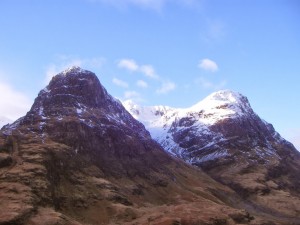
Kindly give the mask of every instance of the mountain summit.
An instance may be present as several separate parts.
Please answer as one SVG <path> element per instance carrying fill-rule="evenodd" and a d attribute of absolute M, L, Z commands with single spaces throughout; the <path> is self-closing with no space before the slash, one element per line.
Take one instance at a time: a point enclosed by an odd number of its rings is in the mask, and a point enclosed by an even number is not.
<path fill-rule="evenodd" d="M 143 123 L 150 132 L 153 138 L 157 140 L 170 153 L 184 159 L 190 163 L 199 165 L 212 160 L 230 157 L 230 149 L 226 147 L 228 143 L 239 142 L 244 143 L 249 147 L 257 147 L 256 154 L 261 160 L 267 160 L 268 157 L 279 157 L 270 143 L 284 143 L 291 146 L 274 130 L 272 125 L 259 118 L 259 117 L 253 110 L 247 98 L 239 93 L 228 90 L 221 90 L 210 95 L 203 100 L 188 108 L 174 108 L 163 106 L 144 107 L 136 105 L 130 101 L 124 102 L 125 108 L 137 119 Z M 216 151 L 211 151 L 213 147 Z"/>
<path fill-rule="evenodd" d="M 228 90 L 223 90 L 211 94 L 207 98 L 188 108 L 180 109 L 163 106 L 144 107 L 128 102 L 123 103 L 127 110 L 137 119 L 143 123 L 150 132 L 152 137 L 160 143 L 166 151 L 180 158 L 193 165 L 200 167 L 217 180 L 231 187 L 244 199 L 250 202 L 253 207 L 261 208 L 261 212 L 276 211 L 276 207 L 280 209 L 277 213 L 292 216 L 300 216 L 293 204 L 300 204 L 300 174 L 300 154 L 293 145 L 281 137 L 275 130 L 272 125 L 263 120 L 253 111 L 247 98 L 241 94 Z M 289 193 L 293 193 L 297 198 L 292 197 Z"/>
<path fill-rule="evenodd" d="M 231 117 L 236 116 L 242 116 L 245 114 L 252 114 L 253 111 L 247 98 L 239 93 L 228 90 L 220 90 L 222 91 L 215 92 L 210 95 L 203 100 L 188 109 L 188 111 L 192 111 L 196 112 L 203 111 L 215 115 L 210 118 L 211 119 L 204 122 L 208 123 L 215 123 L 220 120 Z"/>
<path fill-rule="evenodd" d="M 143 125 L 138 122 L 134 121 L 130 114 L 129 115 L 120 102 L 107 93 L 106 89 L 101 84 L 95 74 L 89 71 L 76 67 L 72 67 L 56 75 L 50 82 L 48 86 L 39 93 L 32 107 L 25 117 L 20 120 L 21 124 L 31 124 L 35 122 L 39 122 L 39 127 L 45 134 L 52 129 L 44 129 L 44 125 L 49 125 L 54 122 L 53 119 L 57 121 L 64 120 L 75 119 L 83 125 L 93 127 L 100 126 L 104 127 L 106 123 L 112 121 L 117 124 L 125 125 L 133 130 L 140 131 L 138 134 L 145 137 L 149 136 L 147 131 L 145 131 Z"/>

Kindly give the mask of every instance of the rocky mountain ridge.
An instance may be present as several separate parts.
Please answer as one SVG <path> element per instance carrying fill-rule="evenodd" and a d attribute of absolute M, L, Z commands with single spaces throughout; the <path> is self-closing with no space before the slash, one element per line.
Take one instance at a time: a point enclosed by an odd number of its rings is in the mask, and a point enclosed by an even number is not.
<path fill-rule="evenodd" d="M 46 88 L 41 90 L 29 112 L 23 117 L 11 124 L 3 127 L 0 132 L 0 194 L 1 200 L 0 225 L 23 224 L 29 225 L 46 224 L 78 225 L 83 224 L 120 224 L 124 225 L 143 224 L 163 225 L 180 224 L 190 225 L 195 224 L 235 224 L 242 221 L 248 223 L 254 221 L 262 223 L 271 219 L 251 215 L 245 210 L 238 209 L 231 199 L 240 199 L 233 190 L 215 181 L 201 171 L 169 156 L 151 137 L 148 131 L 125 110 L 121 103 L 108 94 L 94 73 L 76 67 L 72 67 L 54 77 Z M 226 193 L 226 197 L 218 196 L 218 193 Z"/>
<path fill-rule="evenodd" d="M 92 224 L 127 225 L 189 225 L 280 224 L 299 224 L 299 195 L 295 181 L 298 175 L 294 173 L 298 167 L 297 161 L 291 159 L 291 151 L 286 149 L 276 150 L 280 157 L 286 156 L 283 164 L 266 168 L 264 164 L 241 168 L 239 164 L 227 164 L 222 161 L 214 161 L 214 168 L 204 167 L 208 172 L 209 176 L 201 170 L 167 154 L 159 144 L 153 140 L 143 124 L 134 119 L 117 100 L 107 93 L 95 74 L 77 67 L 73 67 L 55 76 L 46 88 L 40 92 L 29 112 L 23 117 L 11 124 L 3 127 L 0 132 L 0 221 L 0 225 L 14 224 L 21 225 L 57 224 L 68 225 Z M 216 175 L 214 169 L 221 173 Z M 274 163 L 278 162 L 274 157 Z"/>
<path fill-rule="evenodd" d="M 300 154 L 293 145 L 281 137 L 274 129 L 272 125 L 263 120 L 253 111 L 247 98 L 241 94 L 226 90 L 214 93 L 192 107 L 184 109 L 177 109 L 164 106 L 142 107 L 129 102 L 123 103 L 127 110 L 137 119 L 142 122 L 149 131 L 154 139 L 163 146 L 165 150 L 193 165 L 200 167 L 216 180 L 231 187 L 244 199 L 248 201 L 256 208 L 260 208 L 262 212 L 279 212 L 288 215 L 299 216 L 299 211 L 294 204 L 299 204 L 300 184 Z"/>
<path fill-rule="evenodd" d="M 280 136 L 274 129 L 272 125 L 263 120 L 253 111 L 247 98 L 241 94 L 228 90 L 223 90 L 213 93 L 203 100 L 191 107 L 183 109 L 178 109 L 165 106 L 161 106 L 145 107 L 134 104 L 131 100 L 122 102 L 126 109 L 138 120 L 143 123 L 150 132 L 152 137 L 160 143 L 168 152 L 179 157 L 192 164 L 200 164 L 212 160 L 224 157 L 229 156 L 228 150 L 225 145 L 232 140 L 237 139 L 243 139 L 246 135 L 248 139 L 247 146 L 258 147 L 258 141 L 262 144 L 261 149 L 256 149 L 257 156 L 263 160 L 269 157 L 279 157 L 270 142 L 281 143 L 291 145 Z M 221 124 L 232 124 L 233 129 L 225 129 Z M 208 151 L 212 146 L 219 149 L 213 152 Z M 247 140 L 238 140 L 242 142 Z M 197 139 L 196 143 L 194 139 Z"/>

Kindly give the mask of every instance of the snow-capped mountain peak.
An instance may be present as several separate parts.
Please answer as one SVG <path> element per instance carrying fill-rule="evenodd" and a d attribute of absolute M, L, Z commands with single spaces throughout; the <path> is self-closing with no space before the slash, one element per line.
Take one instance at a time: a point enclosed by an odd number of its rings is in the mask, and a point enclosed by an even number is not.
<path fill-rule="evenodd" d="M 247 98 L 239 93 L 228 90 L 220 90 L 222 91 L 215 92 L 211 94 L 203 100 L 194 105 L 186 110 L 194 112 L 201 112 L 205 114 L 211 116 L 206 116 L 206 123 L 211 124 L 216 123 L 216 122 L 225 118 L 236 116 L 241 116 L 247 113 L 253 113 L 253 112 Z M 210 119 L 207 118 L 210 117 Z"/>
<path fill-rule="evenodd" d="M 71 74 L 69 73 L 75 74 L 86 73 L 90 71 L 85 70 L 78 66 L 72 66 L 66 69 L 57 75 L 62 75 L 60 74 L 64 75 Z"/>
<path fill-rule="evenodd" d="M 184 117 L 188 115 L 192 115 L 198 119 L 202 124 L 212 125 L 216 123 L 221 120 L 232 117 L 238 116 L 242 116 L 246 113 L 253 113 L 253 112 L 247 98 L 239 93 L 228 90 L 220 90 L 222 91 L 215 92 L 210 95 L 203 100 L 188 108 L 174 108 L 167 106 L 141 106 L 135 103 L 131 100 L 124 101 L 123 104 L 126 109 L 132 114 L 135 119 L 139 120 L 144 123 L 146 127 L 150 128 L 165 125 L 166 123 L 170 125 L 177 117 Z"/>
<path fill-rule="evenodd" d="M 284 141 L 271 125 L 261 119 L 253 111 L 247 98 L 241 94 L 230 90 L 222 90 L 213 93 L 198 103 L 188 108 L 173 108 L 166 106 L 139 106 L 131 101 L 123 102 L 124 107 L 138 120 L 143 123 L 150 133 L 152 137 L 160 143 L 168 152 L 184 159 L 190 163 L 195 164 L 201 164 L 211 160 L 228 157 L 234 155 L 232 146 L 240 146 L 241 151 L 237 154 L 244 154 L 248 157 L 249 152 L 242 152 L 246 149 L 254 149 L 252 153 L 256 157 L 268 160 L 273 157 L 279 158 L 274 146 Z"/>

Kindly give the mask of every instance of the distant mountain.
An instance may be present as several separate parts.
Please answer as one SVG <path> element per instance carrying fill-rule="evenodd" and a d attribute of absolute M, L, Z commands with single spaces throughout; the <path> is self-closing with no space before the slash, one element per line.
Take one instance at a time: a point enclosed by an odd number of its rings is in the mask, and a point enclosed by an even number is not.
<path fill-rule="evenodd" d="M 228 224 L 249 223 L 254 221 L 259 225 L 274 219 L 258 215 L 251 215 L 235 203 L 243 200 L 233 190 L 215 181 L 200 170 L 168 155 L 158 143 L 152 139 L 145 127 L 128 113 L 120 102 L 107 93 L 95 74 L 77 67 L 73 67 L 55 76 L 46 88 L 41 90 L 29 112 L 23 117 L 11 124 L 4 126 L 0 132 L 0 224 L 24 224 L 28 225 L 47 224 L 77 225 L 82 224 L 167 225 L 182 224 L 186 225 L 201 224 Z"/>
<path fill-rule="evenodd" d="M 295 217 L 299 217 L 299 209 L 296 205 L 300 204 L 300 155 L 293 145 L 281 137 L 274 129 L 272 125 L 263 120 L 253 111 L 247 98 L 241 94 L 228 90 L 214 92 L 202 101 L 189 108 L 180 109 L 163 106 L 143 107 L 128 101 L 123 103 L 126 109 L 148 129 L 154 139 L 163 146 L 166 151 L 180 158 L 193 165 L 199 166 L 215 179 L 231 187 L 244 199 L 249 202 L 248 208 L 260 208 L 262 213 L 271 212 L 278 215 Z"/>

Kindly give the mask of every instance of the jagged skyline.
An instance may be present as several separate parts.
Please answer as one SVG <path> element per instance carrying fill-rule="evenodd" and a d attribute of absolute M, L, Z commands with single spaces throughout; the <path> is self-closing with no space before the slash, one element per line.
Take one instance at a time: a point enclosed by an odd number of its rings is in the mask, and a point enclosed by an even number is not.
<path fill-rule="evenodd" d="M 0 38 L 0 91 L 5 94 L 0 103 L 0 121 L 4 117 L 14 120 L 27 112 L 36 95 L 46 84 L 52 76 L 70 66 L 75 65 L 94 71 L 98 74 L 101 81 L 112 95 L 122 100 L 133 99 L 144 105 L 168 105 L 174 107 L 186 107 L 194 104 L 213 92 L 222 89 L 230 89 L 241 93 L 248 97 L 254 109 L 264 119 L 272 123 L 283 136 L 299 146 L 300 124 L 297 119 L 300 110 L 295 103 L 300 98 L 298 90 L 300 69 L 298 61 L 300 57 L 299 36 L 299 2 L 294 0 L 282 1 L 228 1 L 224 2 L 218 1 L 179 0 L 175 1 L 162 0 L 134 1 L 76 0 L 69 4 L 58 1 L 32 1 L 22 2 L 15 0 L 0 2 L 3 11 L 0 16 L 0 23 L 3 34 Z"/>

